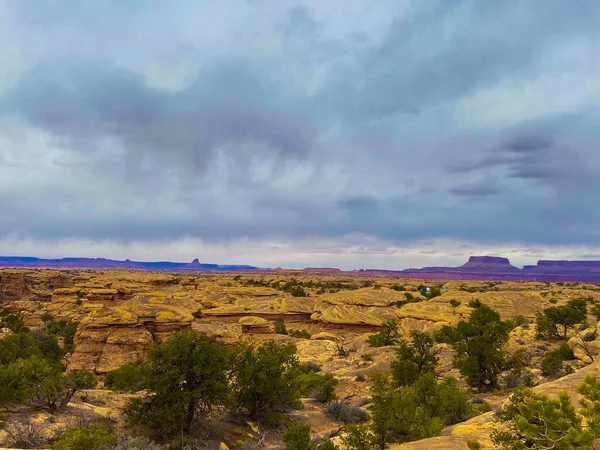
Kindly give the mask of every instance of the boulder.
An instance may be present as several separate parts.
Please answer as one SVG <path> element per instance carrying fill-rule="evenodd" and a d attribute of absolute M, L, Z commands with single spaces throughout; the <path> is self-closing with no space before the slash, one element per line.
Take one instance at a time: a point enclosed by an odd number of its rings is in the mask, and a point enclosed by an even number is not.
<path fill-rule="evenodd" d="M 269 334 L 274 333 L 273 329 L 269 326 L 269 322 L 262 318 L 254 316 L 246 316 L 240 318 L 238 322 L 241 326 L 242 330 L 242 333 L 251 334 Z"/>

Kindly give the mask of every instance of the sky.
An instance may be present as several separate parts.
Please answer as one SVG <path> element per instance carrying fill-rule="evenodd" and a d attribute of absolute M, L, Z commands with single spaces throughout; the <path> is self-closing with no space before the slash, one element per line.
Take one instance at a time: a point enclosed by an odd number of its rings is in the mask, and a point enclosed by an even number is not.
<path fill-rule="evenodd" d="M 74 256 L 211 262 L 251 264 L 266 267 L 334 266 L 344 268 L 395 268 L 462 264 L 471 254 L 508 256 L 515 265 L 535 263 L 539 259 L 600 259 L 600 3 L 596 0 L 327 0 L 169 0 L 0 0 L 0 254 L 48 257 Z"/>

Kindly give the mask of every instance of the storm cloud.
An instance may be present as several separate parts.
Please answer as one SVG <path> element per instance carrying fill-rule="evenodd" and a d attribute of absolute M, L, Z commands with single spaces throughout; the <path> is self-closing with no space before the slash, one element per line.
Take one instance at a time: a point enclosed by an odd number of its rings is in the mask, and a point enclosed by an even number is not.
<path fill-rule="evenodd" d="M 600 245 L 599 207 L 600 189 L 600 80 L 600 4 L 595 1 L 381 1 L 287 1 L 157 2 L 6 0 L 0 3 L 0 49 L 4 56 L 0 92 L 0 254 L 11 254 L 30 247 L 22 243 L 34 242 L 54 257 L 67 248 L 83 256 L 113 256 L 115 245 L 129 246 L 139 259 L 156 257 L 154 250 L 144 255 L 140 248 L 166 248 L 161 260 L 180 257 L 175 245 L 219 246 L 227 259 L 235 245 L 255 247 L 247 256 L 271 264 L 273 248 L 288 248 L 282 263 L 311 263 L 310 256 L 297 256 L 312 241 L 315 264 L 325 241 L 344 247 L 326 246 L 330 254 L 362 255 L 360 247 L 401 258 L 401 250 L 425 242 L 462 242 L 470 248 L 527 248 L 527 254 L 572 246 L 582 254 L 593 254 Z M 339 260 L 339 266 L 362 267 L 363 255 Z M 64 242 L 95 243 L 94 255 L 89 247 Z"/>

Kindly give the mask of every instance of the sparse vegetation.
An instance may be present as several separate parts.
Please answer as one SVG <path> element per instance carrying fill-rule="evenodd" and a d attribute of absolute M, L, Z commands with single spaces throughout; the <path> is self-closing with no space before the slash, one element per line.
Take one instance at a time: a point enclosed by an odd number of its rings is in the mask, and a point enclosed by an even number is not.
<path fill-rule="evenodd" d="M 109 449 L 116 440 L 115 435 L 106 427 L 98 424 L 87 428 L 72 428 L 65 431 L 59 437 L 50 447 L 53 450 L 102 450 Z"/>
<path fill-rule="evenodd" d="M 326 414 L 332 421 L 344 423 L 362 423 L 368 421 L 368 414 L 359 407 L 353 407 L 343 402 L 335 402 L 327 405 Z"/>
<path fill-rule="evenodd" d="M 395 319 L 391 319 L 390 321 L 384 322 L 379 332 L 368 337 L 369 344 L 373 347 L 378 347 L 394 345 L 399 342 L 401 337 L 398 328 L 398 324 Z"/>
<path fill-rule="evenodd" d="M 569 395 L 565 392 L 559 393 L 556 399 L 534 392 L 527 388 L 513 393 L 510 397 L 510 401 L 503 409 L 499 417 L 501 421 L 508 423 L 509 431 L 493 431 L 492 436 L 493 442 L 500 448 L 509 450 L 525 448 L 544 449 L 591 449 L 594 440 L 600 431 L 598 427 L 600 416 L 600 386 L 597 379 L 587 376 L 577 389 L 584 398 L 579 411 L 572 405 Z M 587 426 L 582 425 L 585 417 Z"/>
<path fill-rule="evenodd" d="M 270 273 L 161 275 L 149 295 L 148 273 L 124 276 L 111 287 L 107 274 L 83 274 L 73 288 L 52 273 L 49 283 L 67 287 L 50 296 L 39 284 L 27 285 L 31 293 L 23 296 L 24 311 L 17 311 L 11 299 L 0 313 L 0 407 L 1 446 L 25 448 L 169 449 L 194 450 L 223 441 L 232 449 L 258 450 L 264 446 L 302 450 L 340 450 L 334 443 L 341 436 L 344 449 L 382 450 L 396 444 L 443 434 L 439 446 L 447 443 L 441 429 L 506 405 L 501 415 L 505 434 L 494 434 L 498 448 L 589 448 L 588 433 L 600 437 L 600 388 L 596 379 L 586 378 L 583 403 L 563 406 L 561 398 L 531 395 L 528 388 L 574 372 L 597 357 L 596 320 L 588 326 L 584 312 L 600 316 L 600 303 L 588 294 L 599 295 L 599 285 L 566 283 L 558 290 L 555 283 L 495 283 L 447 282 L 402 280 L 364 274 L 357 277 L 296 272 L 294 278 L 279 271 Z M 96 311 L 93 304 L 104 295 L 115 297 L 104 308 L 128 311 L 139 302 L 152 301 L 152 314 L 161 309 L 163 297 L 170 312 L 180 307 L 201 320 L 178 323 L 165 315 L 165 326 L 146 314 L 132 327 L 131 339 L 127 332 L 128 324 L 94 328 Z M 126 364 L 99 377 L 111 392 L 93 390 L 98 380 L 91 371 L 65 371 L 89 363 L 95 371 L 124 358 L 137 358 L 148 343 L 147 330 L 157 342 L 138 362 Z M 295 314 L 294 320 L 274 320 L 276 336 L 264 328 L 249 331 L 238 324 L 236 315 L 266 316 L 265 309 L 275 318 Z M 465 448 L 476 449 L 489 442 L 492 415 L 482 416 L 477 439 L 463 440 Z M 426 301 L 444 291 L 495 292 L 473 300 L 469 294 L 443 295 L 440 305 Z M 377 333 L 365 336 L 363 325 L 383 317 L 403 317 L 383 323 Z M 109 417 L 124 404 L 125 428 L 99 418 L 98 412 Z M 321 419 L 326 426 L 313 433 L 305 423 L 317 424 Z M 455 323 L 432 334 L 417 330 L 437 330 L 440 322 Z M 559 382 L 573 390 L 572 376 Z M 306 341 L 313 333 L 323 333 L 319 341 Z M 73 349 L 79 319 L 83 324 Z M 130 280 L 143 279 L 143 290 Z M 296 305 L 307 305 L 301 318 Z M 160 287 L 169 277 L 168 291 Z M 503 402 L 512 392 L 514 402 Z M 217 287 L 215 292 L 207 291 L 212 283 Z M 54 307 L 64 297 L 65 306 Z M 460 372 L 460 379 L 446 376 Z M 515 301 L 503 301 L 505 294 Z"/>

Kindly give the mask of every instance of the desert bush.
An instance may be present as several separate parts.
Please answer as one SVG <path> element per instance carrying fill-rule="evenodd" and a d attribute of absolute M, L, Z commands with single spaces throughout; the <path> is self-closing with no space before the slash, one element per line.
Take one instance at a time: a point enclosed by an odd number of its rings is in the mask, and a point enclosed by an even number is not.
<path fill-rule="evenodd" d="M 355 381 L 359 382 L 363 382 L 367 380 L 366 379 L 365 375 L 361 373 L 361 374 L 356 375 L 355 380 Z"/>
<path fill-rule="evenodd" d="M 600 406 L 600 390 L 596 378 L 587 376 L 577 389 L 584 397 L 581 403 L 582 409 L 578 412 L 574 407 L 567 392 L 560 392 L 556 399 L 534 392 L 530 389 L 523 389 L 513 393 L 499 415 L 500 420 L 508 425 L 508 429 L 503 431 L 495 430 L 491 436 L 492 440 L 497 447 L 508 450 L 526 448 L 533 448 L 537 449 L 550 448 L 557 450 L 578 449 L 590 449 L 599 430 L 598 425 Z M 583 426 L 583 417 L 585 417 L 587 426 Z"/>
<path fill-rule="evenodd" d="M 451 303 L 449 304 L 455 308 L 459 307 L 461 305 L 461 301 L 459 301 L 455 299 L 451 299 L 449 303 Z"/>
<path fill-rule="evenodd" d="M 391 364 L 392 376 L 397 386 L 403 386 L 412 384 L 421 376 L 427 373 L 433 373 L 437 364 L 438 360 L 439 349 L 435 348 L 433 337 L 428 333 L 412 330 L 410 334 L 412 340 L 409 342 L 399 338 L 396 358 Z"/>
<path fill-rule="evenodd" d="M 124 440 L 123 440 L 116 445 L 113 450 L 160 450 L 161 446 L 148 439 L 144 437 L 130 437 Z"/>
<path fill-rule="evenodd" d="M 361 357 L 362 360 L 365 361 L 370 362 L 368 361 L 373 361 L 374 358 L 372 354 L 366 353 L 364 354 L 362 354 Z"/>
<path fill-rule="evenodd" d="M 310 450 L 312 447 L 310 441 L 310 425 L 302 424 L 295 424 L 287 429 L 283 437 L 285 450 Z"/>
<path fill-rule="evenodd" d="M 401 339 L 400 332 L 398 328 L 398 322 L 394 319 L 392 319 L 383 323 L 381 328 L 379 332 L 371 335 L 368 338 L 368 343 L 373 347 L 378 347 L 394 345 L 398 343 Z"/>
<path fill-rule="evenodd" d="M 201 441 L 196 440 L 189 436 L 182 435 L 174 439 L 169 443 L 167 449 L 170 450 L 204 450 L 204 446 Z"/>
<path fill-rule="evenodd" d="M 335 402 L 327 405 L 326 412 L 327 417 L 333 421 L 344 423 L 360 423 L 368 421 L 368 414 L 358 407 L 353 407 L 343 402 Z"/>
<path fill-rule="evenodd" d="M 323 375 L 312 372 L 299 375 L 295 378 L 295 382 L 301 395 L 307 395 L 316 400 L 322 403 L 330 402 L 335 399 L 336 396 L 335 391 L 338 381 L 332 374 L 327 374 Z"/>
<path fill-rule="evenodd" d="M 296 338 L 306 339 L 310 339 L 311 337 L 311 333 L 307 330 L 302 329 L 304 330 L 293 330 L 288 332 L 289 335 Z"/>
<path fill-rule="evenodd" d="M 330 438 L 326 438 L 318 445 L 317 446 L 317 450 L 340 450 L 338 446 L 333 443 Z"/>
<path fill-rule="evenodd" d="M 559 377 L 562 373 L 563 369 L 563 361 L 564 361 L 559 352 L 551 351 L 542 361 L 541 366 L 542 374 L 549 377 L 555 378 Z"/>
<path fill-rule="evenodd" d="M 114 391 L 136 392 L 142 390 L 147 386 L 150 375 L 150 370 L 149 366 L 136 363 L 128 363 L 115 370 L 108 372 L 105 377 L 105 386 Z"/>
<path fill-rule="evenodd" d="M 6 433 L 6 444 L 13 448 L 30 449 L 40 448 L 45 446 L 45 440 L 42 433 L 43 429 L 43 426 L 30 420 L 24 421 L 15 421 L 6 426 L 4 430 Z"/>
<path fill-rule="evenodd" d="M 561 375 L 564 370 L 563 362 L 567 360 L 572 360 L 574 356 L 572 351 L 565 341 L 560 346 L 560 347 L 548 353 L 542 361 L 541 367 L 543 375 L 555 378 Z"/>
<path fill-rule="evenodd" d="M 468 438 L 466 442 L 468 450 L 479 450 L 481 449 L 481 445 L 477 439 L 475 438 Z"/>
<path fill-rule="evenodd" d="M 300 364 L 300 368 L 302 372 L 307 373 L 312 372 L 317 373 L 321 372 L 322 368 L 322 366 L 317 363 L 312 361 L 308 361 L 308 362 Z"/>
<path fill-rule="evenodd" d="M 255 439 L 248 439 L 250 440 L 243 441 L 239 447 L 240 450 L 259 450 L 263 447 L 260 441 Z"/>
<path fill-rule="evenodd" d="M 347 348 L 341 343 L 337 343 L 336 346 L 336 355 L 340 357 L 346 357 L 350 354 L 350 350 Z"/>
<path fill-rule="evenodd" d="M 527 323 L 527 319 L 522 315 L 517 315 L 512 320 L 514 327 L 518 327 L 523 325 L 523 324 Z"/>
<path fill-rule="evenodd" d="M 283 319 L 276 319 L 274 325 L 274 332 L 277 334 L 287 335 L 288 333 L 285 323 Z"/>
<path fill-rule="evenodd" d="M 53 450 L 104 450 L 110 448 L 116 439 L 113 433 L 105 427 L 97 425 L 89 428 L 72 428 L 65 431 L 59 437 L 50 447 Z"/>
<path fill-rule="evenodd" d="M 6 309 L 0 309 L 0 328 L 6 328 L 10 329 L 14 333 L 22 333 L 30 331 L 24 324 L 17 313 L 13 313 Z"/>
<path fill-rule="evenodd" d="M 375 437 L 368 427 L 364 425 L 350 424 L 344 428 L 345 433 L 342 437 L 342 443 L 344 448 L 355 450 L 371 450 L 375 447 L 376 443 Z"/>
<path fill-rule="evenodd" d="M 533 387 L 535 384 L 535 382 L 532 374 L 530 373 L 526 373 L 523 377 L 523 385 L 526 387 Z"/>

